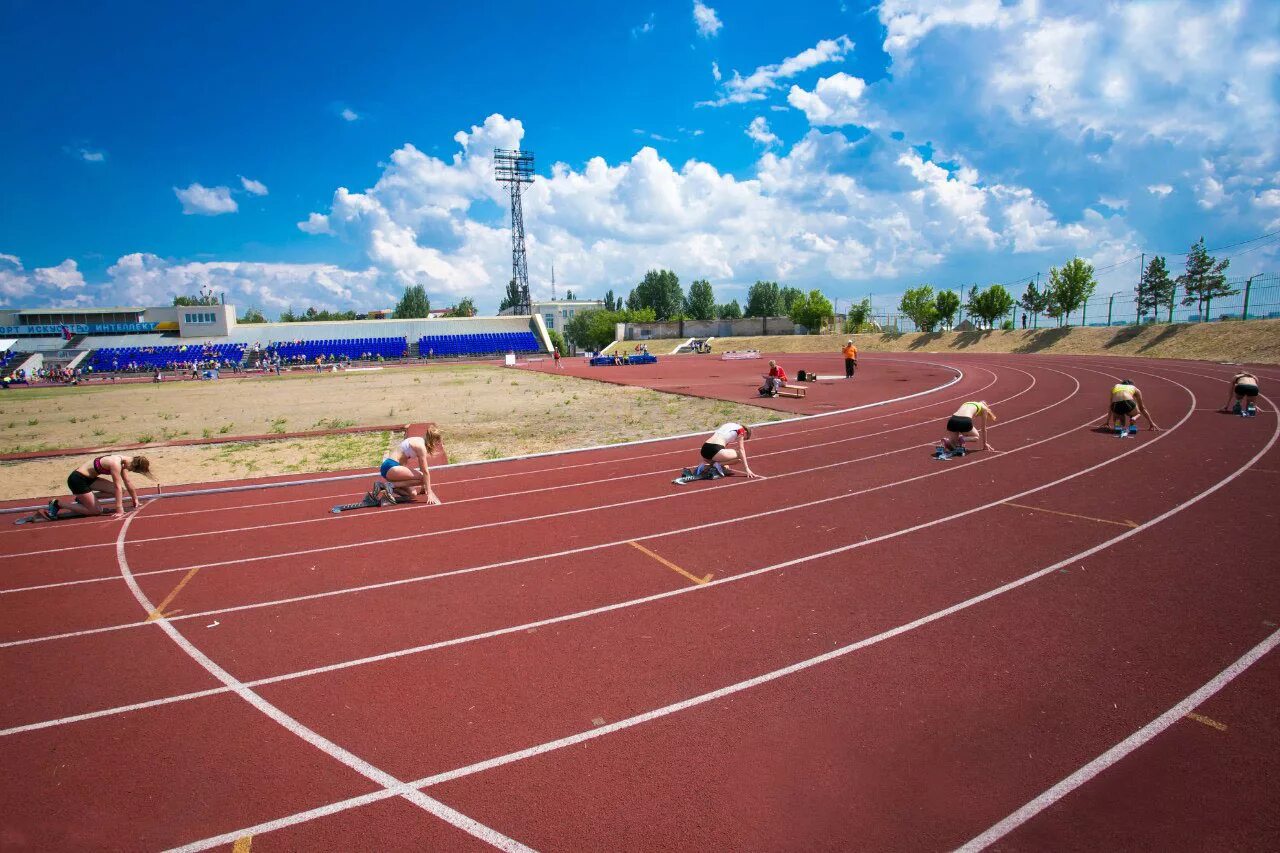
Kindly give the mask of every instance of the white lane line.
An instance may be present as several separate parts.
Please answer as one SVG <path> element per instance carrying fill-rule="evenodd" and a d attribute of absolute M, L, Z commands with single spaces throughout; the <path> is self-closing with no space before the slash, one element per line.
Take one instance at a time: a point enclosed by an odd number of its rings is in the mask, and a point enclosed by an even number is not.
<path fill-rule="evenodd" d="M 1018 494 L 997 500 L 977 508 L 848 545 L 834 551 L 824 552 L 725 577 L 697 587 L 680 587 L 664 592 L 577 612 L 465 636 L 259 679 L 245 683 L 251 687 L 262 686 L 426 652 L 564 622 L 574 621 L 659 600 L 713 586 L 734 582 L 824 557 L 836 553 L 853 550 L 951 521 L 998 505 L 1008 500 L 1047 489 L 1109 463 L 1113 459 L 1077 473 Z M 0 730 L 1 736 L 87 720 L 175 702 L 191 700 L 223 691 L 215 690 L 211 692 L 206 690 L 155 700 Z M 1144 444 L 1127 451 L 1121 457 L 1137 452 L 1148 445 Z M 1177 430 L 1190 416 L 1190 412 L 1169 431 Z M 199 613 L 169 619 L 195 618 L 209 614 Z M 1054 436 L 1043 441 L 1052 441 L 1060 436 Z"/>
<path fill-rule="evenodd" d="M 188 533 L 136 538 L 130 541 L 130 545 L 153 542 L 237 533 L 270 528 L 326 522 L 350 521 L 357 516 L 326 513 L 318 517 L 238 527 L 196 531 Z M 450 505 L 489 500 L 595 485 L 595 481 L 573 483 L 451 500 Z M 111 547 L 111 541 L 0 554 L 0 560 L 106 547 Z M 533 472 L 519 472 L 444 482 L 442 486 L 533 474 L 538 474 L 599 465 L 599 461 L 543 468 Z M 922 421 L 896 428 L 836 441 L 790 448 L 752 455 L 756 458 L 811 449 L 845 441 L 853 441 L 919 426 L 932 421 Z M 804 429 L 794 430 L 775 435 L 758 436 L 760 442 L 773 441 L 808 433 L 844 428 L 883 416 Z M 347 491 L 340 495 L 331 495 L 235 506 L 218 509 L 243 509 L 262 506 L 277 506 L 288 503 L 323 501 L 354 494 Z M 607 460 L 608 464 L 688 454 L 688 447 L 681 446 L 661 452 Z M 148 521 L 188 514 L 205 514 L 214 510 L 193 510 L 156 514 L 150 517 Z M 1005 402 L 1031 390 L 1036 384 L 1035 376 L 1017 368 L 1010 368 L 1032 379 L 1031 385 L 1022 391 L 998 402 Z M 998 375 L 985 368 L 980 368 L 991 376 L 990 382 L 970 393 L 979 394 L 998 382 Z M 942 404 L 945 400 L 935 402 L 895 412 L 888 416 L 895 416 Z M 651 476 L 661 471 L 647 471 L 638 473 L 614 476 L 614 480 Z M 401 508 L 396 511 L 422 510 L 427 506 L 420 504 Z M 0 595 L 22 589 L 0 590 Z M 98 579 L 88 579 L 69 583 L 93 582 Z M 438 466 L 432 470 L 439 470 L 447 466 Z M 110 580 L 119 580 L 118 576 L 112 576 Z M 861 407 L 840 411 L 844 413 Z M 31 588 L 48 588 L 49 585 Z"/>
<path fill-rule="evenodd" d="M 1170 709 L 1030 801 L 985 831 L 958 848 L 961 853 L 976 853 L 995 843 L 1097 776 L 1125 758 L 1134 751 L 1159 735 L 1218 692 L 1243 672 L 1280 644 L 1280 630 L 1277 630 L 1216 676 Z"/>
<path fill-rule="evenodd" d="M 512 851 L 529 851 L 527 847 L 419 791 L 408 792 L 402 781 L 324 737 L 273 705 L 233 676 L 198 649 L 163 618 L 153 621 L 177 645 L 199 665 L 243 700 L 297 737 L 385 789 L 394 789 L 397 794 L 418 807 L 498 849 Z M 154 612 L 155 607 L 133 578 L 125 553 L 125 541 L 130 523 L 146 508 L 141 508 L 123 521 L 116 542 L 116 557 L 122 577 L 145 613 Z"/>
<path fill-rule="evenodd" d="M 1275 443 L 1280 431 L 1279 419 L 1270 440 L 1249 462 L 1214 485 L 1145 523 L 1037 571 L 951 606 L 846 646 L 734 684 L 609 724 L 462 767 L 409 782 L 409 786 L 420 788 L 436 785 L 572 746 L 665 717 L 808 669 L 907 633 L 1029 584 L 1079 560 L 1086 559 L 1157 525 L 1217 492 L 1255 464 Z M 395 791 L 383 790 L 369 795 L 331 803 L 317 809 L 301 812 L 191 843 L 181 849 L 194 852 L 229 843 L 246 834 L 262 834 L 395 796 Z M 1194 412 L 1194 405 L 1170 432 L 1183 424 Z M 706 587 L 687 587 L 685 593 Z"/>
<path fill-rule="evenodd" d="M 366 545 L 466 532 L 583 513 L 596 512 L 642 503 L 698 495 L 695 489 L 674 492 L 602 505 L 598 504 L 536 516 L 520 516 L 505 518 L 497 521 L 392 537 L 384 537 L 301 551 L 293 551 L 234 559 L 198 565 L 202 569 L 292 556 L 362 547 Z M 753 459 L 803 451 L 861 440 L 928 425 L 936 421 L 929 419 L 873 433 L 761 454 L 752 454 Z M 280 522 L 233 529 L 132 540 L 129 545 L 173 539 L 182 539 L 325 521 L 338 517 L 328 514 L 319 518 L 288 522 Z M 69 586 L 120 581 L 118 574 L 0 589 L 0 596 Z M 570 483 L 521 491 L 450 501 L 451 505 L 597 485 L 596 481 Z M 877 458 L 901 451 L 893 451 L 831 464 L 800 469 L 770 477 L 776 479 Z M 631 478 L 650 477 L 664 473 L 666 469 L 614 476 L 610 482 Z M 191 570 L 196 565 L 135 573 L 137 577 Z M 432 509 L 427 504 L 415 504 L 410 506 L 390 508 L 391 512 L 412 512 Z M 1032 390 L 1037 382 L 1032 376 L 1032 382 L 1026 389 L 995 402 L 1002 403 L 1016 398 Z M 90 545 L 51 550 L 74 550 L 100 546 Z M 43 554 L 51 551 L 38 551 L 19 556 Z M 1024 415 L 1005 422 L 1017 421 Z M 1062 375 L 1068 374 L 1047 368 Z M 912 445 L 905 450 L 923 445 Z"/>
<path fill-rule="evenodd" d="M 942 474 L 968 465 L 942 467 L 943 469 L 861 490 L 767 510 L 750 515 L 738 515 L 711 522 L 554 552 L 545 553 L 470 567 L 299 596 L 170 616 L 173 621 L 288 604 L 432 580 L 599 550 L 619 545 L 725 525 L 851 498 L 871 492 Z M 105 626 L 62 633 L 0 642 L 0 648 L 78 637 L 111 631 L 141 627 L 146 621 Z M 842 466 L 929 446 L 930 442 L 859 458 L 772 476 L 769 480 Z M 525 521 L 564 516 L 674 497 L 684 493 L 678 492 L 669 495 L 554 513 L 546 516 L 520 519 Z M 1072 394 L 1040 409 L 1003 421 L 1007 425 L 1059 406 L 1073 398 L 1080 391 L 1079 381 L 1071 377 L 1077 386 Z M 190 571 L 195 565 L 136 573 L 135 577 Z M 272 556 L 272 559 L 323 551 L 342 550 L 353 546 L 342 545 Z M 426 538 L 440 533 L 431 531 L 394 538 L 384 538 L 373 543 Z M 1061 437 L 1081 428 L 1077 427 L 1005 453 L 1017 452 Z M 255 562 L 266 558 L 245 558 L 240 560 L 204 565 L 199 568 Z M 764 482 L 759 480 L 724 483 L 720 489 L 742 487 Z M 94 581 L 74 581 L 26 589 L 74 585 Z M 967 464 L 977 464 L 997 457 L 986 457 Z"/>

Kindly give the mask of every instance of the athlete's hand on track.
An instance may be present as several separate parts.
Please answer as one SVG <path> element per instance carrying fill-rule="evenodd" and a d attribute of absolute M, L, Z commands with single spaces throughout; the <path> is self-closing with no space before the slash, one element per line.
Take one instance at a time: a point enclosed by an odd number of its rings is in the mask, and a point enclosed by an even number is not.
<path fill-rule="evenodd" d="M 441 500 L 432 492 L 428 494 L 427 499 L 428 505 L 441 505 Z"/>
<path fill-rule="evenodd" d="M 747 475 L 748 479 L 766 479 L 762 476 L 749 471 L 748 470 Z"/>

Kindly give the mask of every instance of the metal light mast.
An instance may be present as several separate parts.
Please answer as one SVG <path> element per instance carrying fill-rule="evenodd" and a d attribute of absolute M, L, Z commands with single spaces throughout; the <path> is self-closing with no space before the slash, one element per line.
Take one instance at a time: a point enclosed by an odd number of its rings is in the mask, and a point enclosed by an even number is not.
<path fill-rule="evenodd" d="M 512 232 L 512 274 L 517 286 L 520 297 L 517 312 L 523 314 L 532 314 L 532 309 L 529 288 L 521 196 L 525 185 L 532 183 L 534 175 L 534 152 L 520 150 L 494 149 L 495 180 L 507 187 L 510 196 Z"/>

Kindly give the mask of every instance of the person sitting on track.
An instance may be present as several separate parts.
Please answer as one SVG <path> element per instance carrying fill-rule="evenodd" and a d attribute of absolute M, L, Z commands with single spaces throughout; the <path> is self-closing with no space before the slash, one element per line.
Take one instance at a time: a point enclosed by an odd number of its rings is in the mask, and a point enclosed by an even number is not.
<path fill-rule="evenodd" d="M 110 494 L 114 496 L 114 518 L 122 518 L 125 513 L 123 493 L 126 489 L 136 510 L 140 505 L 134 486 L 129 477 L 130 472 L 141 474 L 154 480 L 147 456 L 104 455 L 83 464 L 68 476 L 67 483 L 73 498 L 68 502 L 55 498 L 31 517 L 31 521 L 51 521 L 69 517 L 101 515 L 108 511 L 100 502 Z"/>
<path fill-rule="evenodd" d="M 1107 429 L 1114 429 L 1119 437 L 1126 437 L 1137 432 L 1136 422 L 1142 415 L 1148 419 L 1148 430 L 1154 430 L 1158 428 L 1145 406 L 1140 390 L 1128 379 L 1122 379 L 1111 388 L 1109 406 L 1106 418 Z"/>
<path fill-rule="evenodd" d="M 1227 404 L 1223 406 L 1222 412 L 1234 412 L 1243 416 L 1256 416 L 1256 403 L 1260 392 L 1256 375 L 1247 372 L 1243 372 L 1236 375 L 1231 381 L 1231 392 Z M 1236 401 L 1232 409 L 1232 397 Z"/>
<path fill-rule="evenodd" d="M 987 419 L 993 421 L 997 419 L 993 411 L 985 401 L 970 401 L 962 404 L 948 420 L 946 424 L 947 435 L 941 439 L 942 448 L 948 453 L 963 455 L 966 451 L 964 445 L 966 440 L 981 440 L 982 444 L 980 449 L 993 451 L 997 450 L 987 442 Z M 978 418 L 978 428 L 974 423 L 974 417 Z"/>
<path fill-rule="evenodd" d="M 379 504 L 387 505 L 391 503 L 412 502 L 420 495 L 425 495 L 429 505 L 439 505 L 441 501 L 431 488 L 428 457 L 441 443 L 441 434 L 434 428 L 428 428 L 425 438 L 415 437 L 405 438 L 383 461 L 380 468 L 381 479 L 375 486 L 372 495 Z"/>
<path fill-rule="evenodd" d="M 712 433 L 703 444 L 700 451 L 702 462 L 694 472 L 684 468 L 684 476 L 691 478 L 700 478 L 711 471 L 721 476 L 735 475 L 744 475 L 751 479 L 760 478 L 750 468 L 745 449 L 745 441 L 751 438 L 751 428 L 733 422 L 723 424 Z M 740 471 L 728 467 L 728 463 L 734 462 L 740 459 L 744 470 Z M 729 443 L 736 440 L 736 447 L 728 447 Z"/>

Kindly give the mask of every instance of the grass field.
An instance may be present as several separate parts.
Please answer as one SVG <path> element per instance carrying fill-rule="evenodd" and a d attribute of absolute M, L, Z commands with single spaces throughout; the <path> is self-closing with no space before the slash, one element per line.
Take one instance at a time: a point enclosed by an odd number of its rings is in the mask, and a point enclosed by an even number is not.
<path fill-rule="evenodd" d="M 727 420 L 754 422 L 779 417 L 773 410 L 487 365 L 457 365 L 437 368 L 391 368 L 369 373 L 307 374 L 201 382 L 181 381 L 7 391 L 0 421 L 0 445 L 13 452 L 68 447 L 110 448 L 121 444 L 191 438 L 281 433 L 352 426 L 434 421 L 441 427 L 450 461 L 467 461 L 638 439 L 711 428 Z M 302 471 L 319 471 L 376 465 L 399 434 L 367 433 L 189 447 L 164 447 L 145 450 L 163 483 L 173 484 Z M 0 499 L 61 493 L 70 470 L 82 460 L 67 458 L 0 463 Z"/>

